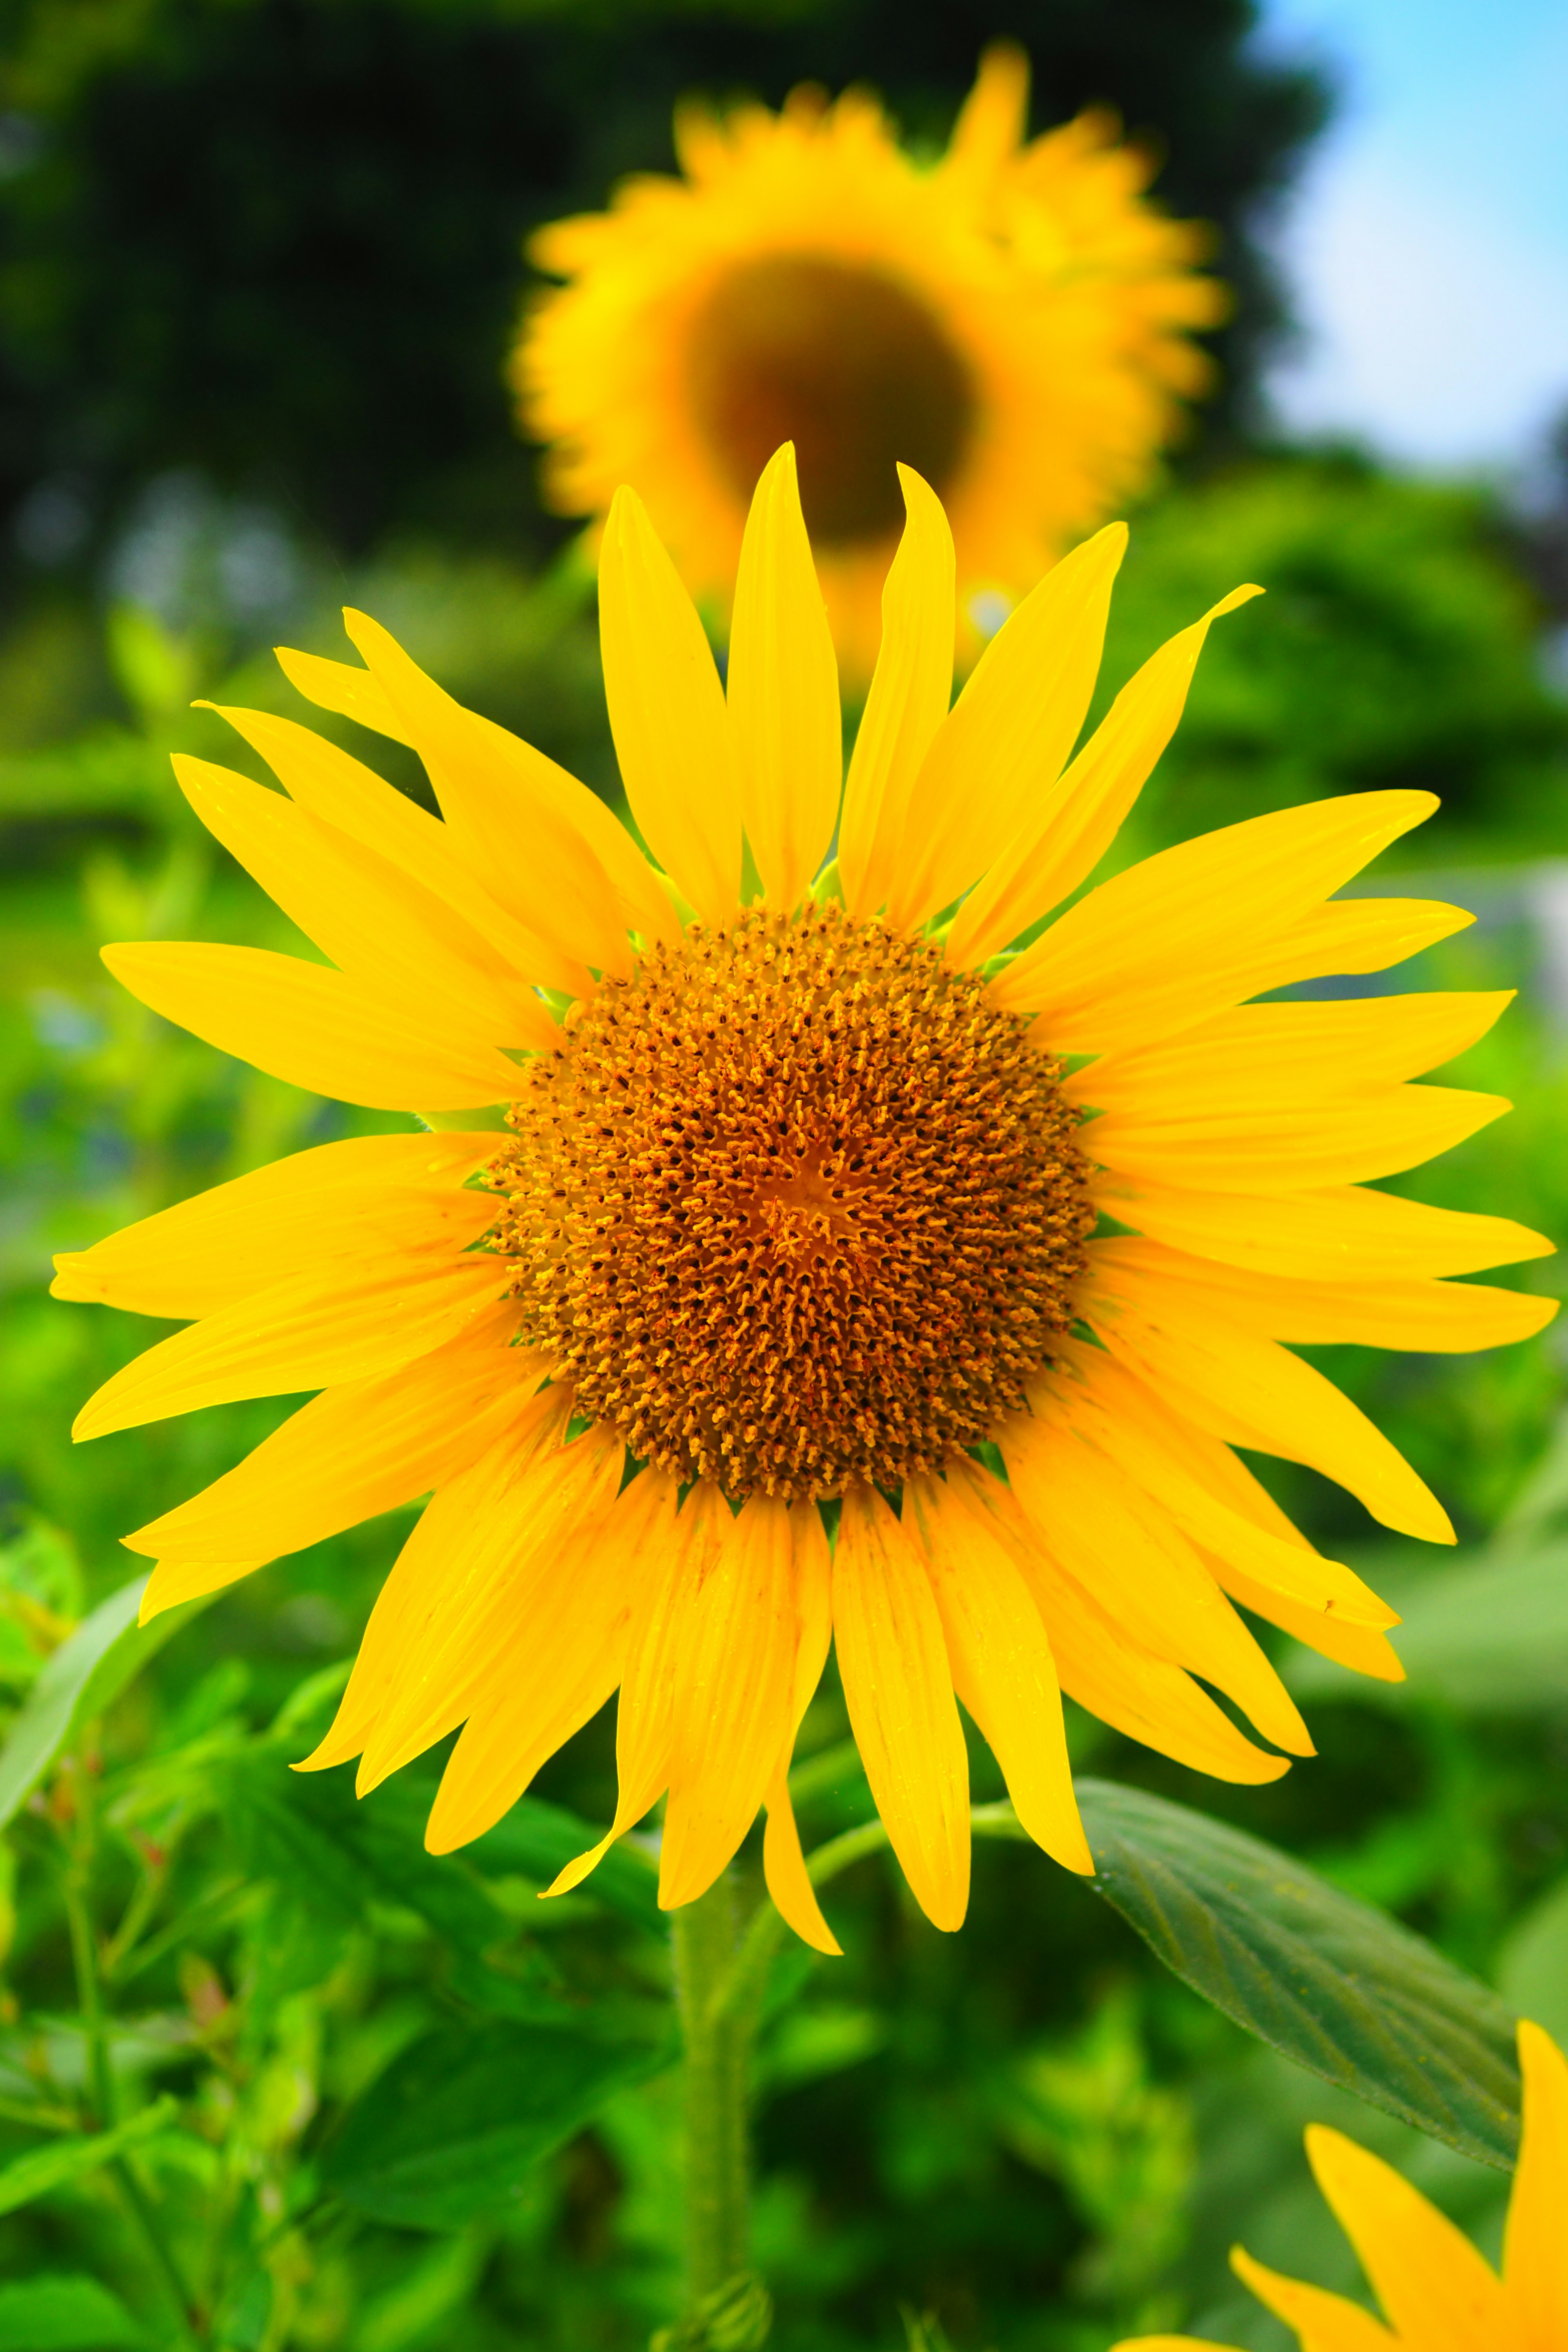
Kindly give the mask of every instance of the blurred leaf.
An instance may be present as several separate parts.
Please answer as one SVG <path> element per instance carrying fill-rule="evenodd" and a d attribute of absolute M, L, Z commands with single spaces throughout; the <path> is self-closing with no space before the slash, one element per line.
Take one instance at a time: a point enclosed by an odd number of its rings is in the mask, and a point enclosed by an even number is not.
<path fill-rule="evenodd" d="M 87 2174 L 164 2129 L 177 2114 L 177 2103 L 171 2098 L 162 2098 L 114 2130 L 93 2135 L 65 2137 L 0 2167 L 0 2214 L 7 2213 L 47 2192 Z"/>
<path fill-rule="evenodd" d="M 120 604 L 110 611 L 107 624 L 108 654 L 118 684 L 146 726 L 150 726 L 188 705 L 195 688 L 195 667 L 192 647 L 168 631 L 153 612 L 137 604 Z"/>
<path fill-rule="evenodd" d="M 444 2030 L 423 2040 L 396 2061 L 353 2111 L 324 2162 L 323 2179 L 346 2203 L 385 2222 L 433 2230 L 455 2229 L 516 2200 L 530 2168 L 584 2126 L 607 2100 L 673 2063 L 673 2047 L 595 2030 L 586 2015 L 580 2023 L 503 2022 L 471 2031 Z"/>
<path fill-rule="evenodd" d="M 1298 1694 L 1352 1697 L 1363 1704 L 1397 1707 L 1433 1696 L 1461 1708 L 1510 1713 L 1560 1706 L 1568 1697 L 1568 1542 L 1561 1540 L 1517 1557 L 1489 1552 L 1424 1577 L 1419 1590 L 1403 1601 L 1403 1622 L 1390 1635 L 1408 1673 L 1405 1684 L 1374 1682 L 1310 1653 L 1291 1661 L 1288 1680 Z"/>
<path fill-rule="evenodd" d="M 1513 2013 L 1495 1993 L 1455 1967 L 1431 1946 L 1278 1850 L 1194 1811 L 1123 1786 L 1091 1780 L 1079 1782 L 1079 1805 L 1098 1871 L 1092 1883 L 1175 1974 L 1242 2027 L 1304 2067 L 1483 2162 L 1507 2169 L 1515 2159 L 1519 2108 Z"/>
<path fill-rule="evenodd" d="M 210 1604 L 206 1597 L 167 1612 L 143 1628 L 134 1622 L 146 1577 L 133 1579 L 100 1604 L 47 1661 L 0 1751 L 0 1827 L 10 1821 L 79 1725 L 102 1712 L 189 1617 Z"/>
<path fill-rule="evenodd" d="M 1552 1887 L 1515 1926 L 1502 1949 L 1497 1973 L 1500 1992 L 1520 2012 L 1543 2027 L 1562 2044 L 1568 2048 L 1568 1879 Z"/>
<path fill-rule="evenodd" d="M 0 2286 L 0 2352 L 121 2352 L 121 2347 L 135 2352 L 153 2341 L 116 2297 L 89 2276 L 42 2276 L 27 2282 Z"/>
<path fill-rule="evenodd" d="M 479 1864 L 519 1873 L 547 1885 L 568 1862 L 597 1843 L 603 1832 L 565 1809 L 526 1796 L 468 1851 Z M 623 1842 L 612 1847 L 579 1891 L 631 1920 L 663 1932 L 667 1923 L 658 1910 L 657 1867 L 642 1851 Z"/>

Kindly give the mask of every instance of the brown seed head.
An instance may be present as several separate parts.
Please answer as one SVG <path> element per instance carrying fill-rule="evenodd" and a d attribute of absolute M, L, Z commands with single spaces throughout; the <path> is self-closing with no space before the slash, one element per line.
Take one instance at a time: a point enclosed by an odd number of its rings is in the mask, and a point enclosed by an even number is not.
<path fill-rule="evenodd" d="M 682 1477 L 715 1479 L 728 1494 L 826 1497 L 857 1476 L 890 1488 L 991 1433 L 1072 1320 L 1072 1292 L 1094 1217 L 1058 1066 L 1029 1047 L 1021 1020 L 995 1010 L 982 979 L 949 970 L 931 945 L 824 907 L 794 920 L 755 909 L 721 934 L 695 925 L 679 950 L 656 949 L 630 981 L 609 981 L 566 1033 L 561 1051 L 529 1066 L 527 1088 L 508 1114 L 518 1139 L 493 1163 L 490 1180 L 509 1195 L 495 1244 L 516 1257 L 527 1343 L 549 1350 L 576 1385 L 579 1412 L 620 1427 L 632 1452 Z"/>

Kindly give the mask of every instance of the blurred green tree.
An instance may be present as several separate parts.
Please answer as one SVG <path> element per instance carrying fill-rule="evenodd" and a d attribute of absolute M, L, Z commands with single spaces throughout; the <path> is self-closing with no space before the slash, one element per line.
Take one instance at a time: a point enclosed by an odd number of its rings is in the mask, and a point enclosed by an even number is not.
<path fill-rule="evenodd" d="M 560 533 L 537 509 L 530 457 L 514 437 L 499 370 L 521 284 L 521 239 L 537 221 L 601 201 L 619 173 L 671 165 L 670 105 L 683 90 L 753 91 L 774 103 L 800 79 L 876 83 L 916 138 L 944 135 L 986 39 L 1010 33 L 1031 52 L 1039 123 L 1106 100 L 1166 155 L 1158 191 L 1176 212 L 1214 221 L 1238 310 L 1218 339 L 1226 384 L 1206 429 L 1224 435 L 1247 415 L 1260 356 L 1283 320 L 1283 298 L 1256 232 L 1329 110 L 1328 86 L 1314 69 L 1266 59 L 1251 47 L 1251 0 L 3 0 L 0 40 L 0 506 L 13 516 L 12 548 L 59 568 L 89 562 L 141 479 L 193 465 L 289 512 L 338 550 L 361 552 L 397 527 L 519 552 Z"/>

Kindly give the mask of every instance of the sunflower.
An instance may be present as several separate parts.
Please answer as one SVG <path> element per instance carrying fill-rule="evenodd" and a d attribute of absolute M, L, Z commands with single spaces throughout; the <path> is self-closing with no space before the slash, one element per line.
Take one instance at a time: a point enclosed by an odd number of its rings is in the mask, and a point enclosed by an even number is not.
<path fill-rule="evenodd" d="M 1351 1570 L 1310 1549 L 1235 1454 L 1236 1444 L 1312 1464 L 1405 1533 L 1451 1541 L 1443 1509 L 1376 1429 L 1282 1339 L 1468 1349 L 1535 1331 L 1551 1301 L 1435 1278 L 1541 1254 L 1551 1245 L 1509 1222 L 1441 1211 L 1362 1187 L 1457 1141 L 1508 1107 L 1493 1097 L 1405 1084 L 1477 1038 L 1507 1002 L 1495 992 L 1252 1004 L 1257 992 L 1314 975 L 1379 970 L 1470 919 L 1443 904 L 1330 895 L 1436 803 L 1419 791 L 1368 793 L 1258 818 L 1151 857 L 1042 924 L 1094 869 L 1175 725 L 1205 631 L 1242 589 L 1152 656 L 1076 755 L 1125 530 L 1110 527 L 1054 567 L 995 637 L 950 711 L 954 551 L 940 501 L 908 471 L 909 521 L 888 582 L 882 649 L 844 790 L 834 653 L 786 446 L 759 483 L 742 555 L 726 698 L 695 609 L 635 494 L 616 499 L 603 543 L 600 620 L 608 703 L 637 843 L 596 797 L 534 750 L 447 698 L 372 619 L 346 615 L 363 667 L 283 652 L 286 673 L 310 698 L 417 749 L 441 805 L 439 821 L 306 728 L 252 710 L 225 712 L 284 793 L 195 759 L 174 762 L 191 805 L 331 964 L 216 943 L 110 946 L 108 967 L 153 1009 L 276 1076 L 348 1102 L 437 1118 L 505 1104 L 505 1125 L 342 1139 L 285 1159 L 59 1260 L 57 1295 L 193 1320 L 108 1381 L 77 1422 L 83 1438 L 233 1398 L 321 1391 L 216 1485 L 125 1539 L 153 1559 L 148 1615 L 392 1507 L 432 1496 L 382 1590 L 318 1769 L 358 1756 L 362 1791 L 459 1727 L 427 1830 L 436 1852 L 480 1833 L 619 1686 L 617 1837 L 665 1796 L 660 1897 L 682 1906 L 709 1886 L 766 1806 L 765 1870 L 779 1907 L 807 1939 L 835 1949 L 806 1879 L 784 1776 L 831 1641 L 873 1796 L 916 1896 L 942 1927 L 963 1916 L 970 1857 L 963 1706 L 997 1756 L 1026 1829 L 1068 1867 L 1091 1867 L 1069 1780 L 1059 1692 L 1181 1762 L 1235 1781 L 1271 1780 L 1310 1742 L 1240 1606 L 1373 1675 L 1398 1677 L 1388 1611 Z M 1269 1744 L 1251 1741 L 1203 1685 L 1232 1700 Z"/>
<path fill-rule="evenodd" d="M 621 482 L 637 488 L 696 594 L 729 605 L 752 492 L 773 450 L 787 437 L 796 443 L 803 502 L 841 658 L 857 683 L 868 676 L 877 648 L 880 588 L 903 520 L 895 462 L 920 470 L 946 503 L 957 547 L 963 619 L 976 593 L 1019 592 L 1140 484 L 1210 368 L 1186 331 L 1213 324 L 1226 307 L 1216 282 L 1195 272 L 1205 233 L 1163 217 L 1142 194 L 1152 168 L 1103 112 L 1090 112 L 1025 146 L 1028 68 L 1023 52 L 1005 44 L 988 50 L 945 157 L 925 169 L 903 153 L 870 96 L 796 90 L 778 117 L 752 105 L 719 119 L 689 105 L 676 116 L 681 179 L 644 176 L 622 185 L 609 212 L 554 223 L 530 247 L 539 267 L 568 282 L 533 306 L 510 364 L 527 430 L 552 446 L 547 490 L 561 511 L 602 517 Z"/>
<path fill-rule="evenodd" d="M 1306 2134 L 1307 2153 L 1319 2186 L 1353 2245 L 1389 2324 L 1339 2295 L 1280 2275 L 1235 2248 L 1230 2260 L 1239 2278 L 1299 2336 L 1302 2352 L 1561 2352 L 1568 2336 L 1568 2059 L 1540 2026 L 1521 2021 L 1517 2036 L 1524 2088 L 1522 2139 L 1510 2204 L 1500 2276 L 1447 2219 L 1387 2165 L 1334 2130 L 1312 2126 Z M 1189 2337 L 1163 2336 L 1126 2340 L 1112 2352 L 1225 2352 Z"/>

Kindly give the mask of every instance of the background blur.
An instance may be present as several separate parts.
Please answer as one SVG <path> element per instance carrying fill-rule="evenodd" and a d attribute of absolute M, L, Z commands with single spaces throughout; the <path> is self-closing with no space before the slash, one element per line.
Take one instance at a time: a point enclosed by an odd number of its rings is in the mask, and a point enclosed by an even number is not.
<path fill-rule="evenodd" d="M 1443 814 L 1392 856 L 1481 920 L 1393 984 L 1520 985 L 1521 1004 L 1454 1075 L 1521 1105 L 1414 1184 L 1423 1197 L 1568 1230 L 1568 201 L 1562 177 L 1563 21 L 1537 1 L 1276 0 L 1260 21 L 1245 0 L 5 0 L 0 8 L 0 1142 L 6 1188 L 0 1237 L 0 1699 L 16 1710 L 68 1626 L 132 1570 L 115 1538 L 216 1475 L 287 1408 L 236 1407 L 70 1452 L 76 1406 L 156 1328 L 43 1297 L 49 1255 L 288 1150 L 379 1124 L 230 1064 L 112 992 L 96 958 L 103 940 L 174 935 L 289 945 L 287 925 L 188 819 L 166 770 L 171 747 L 235 756 L 196 695 L 302 711 L 265 651 L 278 639 L 341 656 L 338 605 L 367 606 L 450 688 L 615 793 L 588 583 L 511 427 L 500 368 L 525 290 L 520 240 L 636 167 L 668 168 L 670 102 L 689 89 L 778 100 L 799 79 L 876 83 L 916 140 L 942 141 L 987 37 L 1011 32 L 1034 58 L 1036 128 L 1104 100 L 1166 157 L 1157 190 L 1175 212 L 1215 221 L 1237 313 L 1215 341 L 1224 387 L 1140 514 L 1108 646 L 1106 697 L 1157 642 L 1243 578 L 1270 590 L 1212 638 L 1184 724 L 1118 856 L 1315 794 L 1405 783 L 1437 790 Z M 94 1935 L 125 2112 L 171 2093 L 183 2120 L 138 2159 L 165 2200 L 224 2347 L 631 2352 L 668 2312 L 675 2261 L 668 2076 L 625 2091 L 501 2209 L 364 2188 L 377 2084 L 422 2035 L 472 2052 L 561 1984 L 635 2020 L 660 1984 L 665 1946 L 635 1870 L 540 1913 L 554 1806 L 600 1820 L 612 1809 L 613 1727 L 592 1725 L 542 1779 L 539 1806 L 448 1863 L 419 1854 L 430 1759 L 355 1811 L 341 1775 L 291 1778 L 404 1529 L 400 1518 L 277 1565 L 184 1625 L 11 1824 L 1 1882 L 0 2165 L 45 2145 L 89 2074 L 71 1932 Z M 781 2351 L 1098 2352 L 1129 2327 L 1183 2325 L 1265 2352 L 1288 2341 L 1228 2282 L 1229 2242 L 1334 2286 L 1352 2281 L 1300 2158 L 1302 2120 L 1332 2119 L 1397 2159 L 1489 2243 L 1505 2184 L 1270 2061 L 1160 1971 L 1116 1917 L 1032 1850 L 983 1846 L 963 1935 L 931 1931 L 879 1861 L 838 1881 L 828 1905 L 848 1958 L 793 1963 L 805 1989 L 768 2028 L 759 2109 L 760 2252 L 778 2295 Z M 1322 1755 L 1266 1790 L 1222 1789 L 1074 1718 L 1081 1762 L 1223 1812 L 1394 1910 L 1568 2034 L 1568 1451 L 1559 1431 L 1563 1340 L 1474 1360 L 1332 1351 L 1333 1369 L 1439 1489 L 1462 1531 L 1458 1560 L 1391 1541 L 1306 1472 L 1278 1482 L 1306 1526 L 1406 1608 L 1407 1694 L 1296 1661 Z M 159 2283 L 104 2171 L 0 2214 L 0 2351 L 159 2344 Z M 827 1767 L 805 1814 L 807 1843 L 866 1816 L 864 1782 Z M 845 1725 L 826 1690 L 802 1745 L 829 1750 Z"/>

